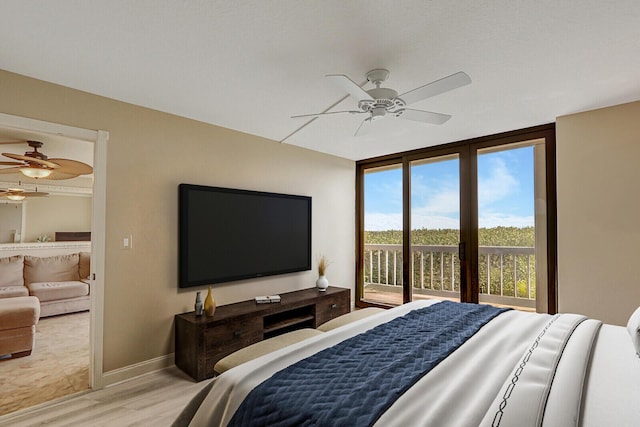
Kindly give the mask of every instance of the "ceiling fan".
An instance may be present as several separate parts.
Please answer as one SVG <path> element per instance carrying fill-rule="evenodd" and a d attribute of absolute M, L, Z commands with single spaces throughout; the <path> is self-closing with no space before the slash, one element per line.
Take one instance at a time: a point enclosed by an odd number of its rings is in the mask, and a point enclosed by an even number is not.
<path fill-rule="evenodd" d="M 49 193 L 43 192 L 38 192 L 37 187 L 35 192 L 28 192 L 23 189 L 17 188 L 9 188 L 6 190 L 0 190 L 0 198 L 6 198 L 13 201 L 21 201 L 29 197 L 44 197 L 49 196 Z"/>
<path fill-rule="evenodd" d="M 13 167 L 0 169 L 0 174 L 8 174 L 21 173 L 28 177 L 37 179 L 42 178 L 53 180 L 61 180 L 74 178 L 82 175 L 91 174 L 93 171 L 92 167 L 82 162 L 68 159 L 58 158 L 49 159 L 46 155 L 37 150 L 43 146 L 43 143 L 38 141 L 25 141 L 29 146 L 33 148 L 33 151 L 29 151 L 22 155 L 10 153 L 2 153 L 3 156 L 19 161 L 0 161 L 0 165 L 15 166 Z M 0 144 L 14 144 L 21 141 L 5 141 Z"/>
<path fill-rule="evenodd" d="M 291 118 L 306 117 L 315 117 L 325 115 L 345 113 L 367 115 L 356 131 L 354 136 L 358 135 L 362 129 L 373 122 L 386 117 L 392 117 L 432 124 L 441 125 L 451 118 L 450 115 L 409 108 L 406 106 L 471 83 L 469 76 L 463 72 L 459 72 L 411 90 L 400 95 L 394 89 L 379 87 L 389 77 L 389 71 L 385 69 L 373 69 L 366 74 L 367 81 L 375 85 L 373 89 L 365 90 L 346 75 L 338 74 L 326 75 L 329 79 L 358 101 L 358 110 L 329 111 L 335 104 L 328 109 L 320 113 L 297 115 Z"/>

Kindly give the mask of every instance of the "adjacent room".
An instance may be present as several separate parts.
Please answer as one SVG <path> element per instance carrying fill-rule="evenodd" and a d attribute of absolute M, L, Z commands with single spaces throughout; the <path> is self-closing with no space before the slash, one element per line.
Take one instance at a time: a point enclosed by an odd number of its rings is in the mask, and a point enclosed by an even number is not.
<path fill-rule="evenodd" d="M 640 416 L 640 289 L 636 277 L 640 118 L 640 3 L 629 0 L 603 1 L 450 3 L 445 1 L 213 2 L 146 1 L 138 2 L 7 1 L 0 8 L 5 19 L 0 29 L 0 353 L 0 425 L 266 425 L 275 411 L 284 425 L 359 421 L 365 425 L 537 425 L 540 418 L 559 425 L 632 425 Z M 546 383 L 515 369 L 525 360 L 545 372 Z M 287 408 L 287 389 L 298 399 Z"/>
<path fill-rule="evenodd" d="M 8 190 L 1 194 L 0 214 L 1 220 L 0 254 L 3 261 L 2 280 L 2 311 L 4 316 L 26 310 L 12 321 L 3 316 L 3 362 L 0 367 L 4 391 L 0 397 L 0 413 L 5 414 L 89 389 L 90 267 L 92 208 L 92 182 L 93 144 L 32 133 L 27 134 L 4 128 L 0 133 L 0 145 L 2 152 L 20 159 L 6 157 L 0 186 Z M 81 174 L 65 174 L 64 167 L 60 167 L 46 177 L 34 178 L 26 175 L 21 171 L 22 163 L 37 152 L 47 156 L 47 161 L 64 163 L 70 173 L 69 166 L 82 167 Z M 18 334 L 15 330 L 27 328 L 27 332 Z M 36 312 L 28 309 L 35 305 L 40 306 Z M 46 139 L 46 144 L 33 139 Z M 71 162 L 65 157 L 74 157 Z M 24 353 L 29 357 L 18 357 Z M 36 167 L 35 173 L 42 171 Z"/>

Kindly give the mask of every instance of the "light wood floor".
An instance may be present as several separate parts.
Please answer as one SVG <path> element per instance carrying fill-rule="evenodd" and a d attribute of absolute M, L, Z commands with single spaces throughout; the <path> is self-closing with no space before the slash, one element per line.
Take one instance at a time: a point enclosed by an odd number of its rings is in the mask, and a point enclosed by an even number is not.
<path fill-rule="evenodd" d="M 192 397 L 206 385 L 207 381 L 196 383 L 175 366 L 167 369 L 149 374 L 96 391 L 87 392 L 53 403 L 0 417 L 0 426 L 22 427 L 41 426 L 89 426 L 93 427 L 158 426 L 170 426 Z"/>
<path fill-rule="evenodd" d="M 97 391 L 88 391 L 89 336 L 89 312 L 40 319 L 36 329 L 36 344 L 32 355 L 16 359 L 0 360 L 0 426 L 150 426 L 169 426 L 188 402 L 207 382 L 196 383 L 176 367 L 153 373 Z"/>

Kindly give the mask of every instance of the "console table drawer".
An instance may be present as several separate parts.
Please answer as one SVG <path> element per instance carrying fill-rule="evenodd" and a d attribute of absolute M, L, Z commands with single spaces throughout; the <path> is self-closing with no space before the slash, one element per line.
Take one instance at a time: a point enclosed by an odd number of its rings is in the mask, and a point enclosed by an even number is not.
<path fill-rule="evenodd" d="M 251 318 L 241 322 L 235 321 L 207 327 L 204 334 L 205 350 L 208 353 L 214 353 L 231 352 L 243 347 L 262 340 L 262 323 L 260 318 Z"/>
<path fill-rule="evenodd" d="M 349 312 L 350 310 L 350 300 L 349 296 L 341 295 L 332 295 L 320 299 L 316 306 L 316 327 L 336 317 Z"/>

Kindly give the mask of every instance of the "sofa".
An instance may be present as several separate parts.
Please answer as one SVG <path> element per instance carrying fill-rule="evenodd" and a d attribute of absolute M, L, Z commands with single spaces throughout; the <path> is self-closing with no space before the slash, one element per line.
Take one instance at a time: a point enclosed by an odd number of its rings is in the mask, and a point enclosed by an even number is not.
<path fill-rule="evenodd" d="M 35 326 L 38 322 L 40 314 L 40 305 L 38 299 L 33 296 L 21 296 L 19 297 L 6 298 L 0 300 L 0 356 L 5 356 L 9 355 L 13 358 L 21 357 L 30 355 L 35 345 L 36 331 Z"/>
<path fill-rule="evenodd" d="M 72 254 L 44 257 L 21 255 L 0 258 L 0 299 L 30 296 L 37 297 L 40 303 L 40 317 L 44 317 L 62 314 L 90 310 L 90 255 L 87 251 Z"/>

